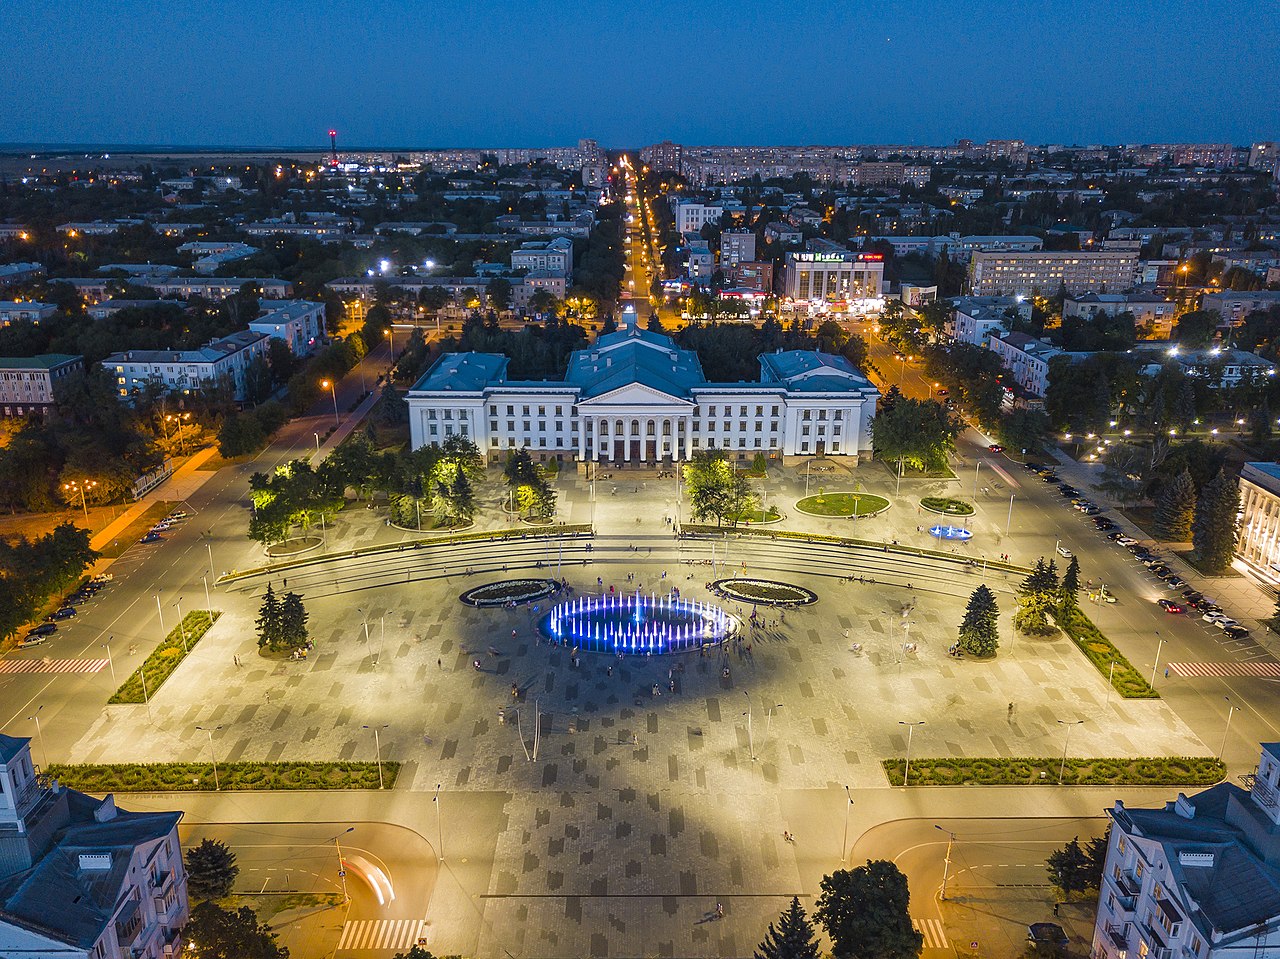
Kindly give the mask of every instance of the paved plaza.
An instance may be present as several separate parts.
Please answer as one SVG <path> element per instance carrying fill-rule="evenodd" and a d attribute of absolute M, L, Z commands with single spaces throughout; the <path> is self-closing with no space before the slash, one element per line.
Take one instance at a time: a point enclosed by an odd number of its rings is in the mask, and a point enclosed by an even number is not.
<path fill-rule="evenodd" d="M 650 476 L 589 489 L 575 477 L 560 480 L 566 521 L 594 521 L 601 532 L 589 554 L 583 544 L 444 547 L 379 555 L 377 576 L 343 582 L 344 568 L 322 563 L 288 572 L 288 586 L 305 594 L 317 649 L 306 662 L 268 662 L 256 656 L 254 620 L 265 577 L 219 592 L 225 615 L 149 705 L 108 709 L 71 750 L 70 761 L 122 762 L 207 757 L 210 744 L 196 726 L 222 726 L 212 740 L 219 759 L 375 759 L 374 725 L 380 728 L 381 756 L 405 763 L 397 791 L 428 793 L 443 785 L 454 817 L 467 815 L 458 795 L 499 796 L 502 813 L 489 824 L 467 823 L 491 835 L 494 865 L 480 900 L 433 899 L 432 950 L 478 955 L 731 955 L 749 952 L 790 895 L 815 893 L 811 872 L 839 864 L 830 824 L 814 823 L 806 795 L 889 788 L 879 762 L 906 750 L 905 721 L 925 720 L 912 741 L 915 756 L 1056 756 L 1063 748 L 1061 720 L 1086 719 L 1070 738 L 1074 756 L 1205 754 L 1206 747 L 1163 701 L 1121 701 L 1067 639 L 1012 638 L 1013 577 L 987 576 L 1000 597 L 1003 649 L 991 663 L 949 657 L 967 593 L 983 579 L 981 569 L 952 563 L 906 590 L 896 552 L 878 559 L 877 585 L 841 582 L 845 568 L 824 553 L 731 540 L 727 571 L 779 578 L 815 590 L 819 603 L 783 614 L 761 610 L 769 625 L 710 655 L 629 657 L 583 654 L 576 668 L 568 650 L 538 640 L 531 610 L 475 610 L 456 601 L 464 589 L 542 561 L 583 594 L 611 585 L 661 593 L 674 584 L 689 598 L 708 599 L 710 543 L 678 546 L 665 519 L 675 510 L 675 485 Z M 815 532 L 854 527 L 863 538 L 914 538 L 915 510 L 898 506 L 877 520 L 790 520 Z M 345 545 L 368 545 L 403 533 L 346 517 L 333 536 Z M 535 711 L 542 718 L 538 754 L 532 758 Z M 725 904 L 725 920 L 708 920 L 717 900 Z M 430 839 L 436 823 L 425 818 L 418 830 Z M 464 575 L 467 565 L 493 572 Z"/>

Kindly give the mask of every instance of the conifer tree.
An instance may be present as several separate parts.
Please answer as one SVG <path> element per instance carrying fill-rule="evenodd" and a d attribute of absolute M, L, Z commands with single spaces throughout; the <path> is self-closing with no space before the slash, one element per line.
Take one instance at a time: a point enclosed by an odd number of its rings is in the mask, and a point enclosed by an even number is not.
<path fill-rule="evenodd" d="M 1190 539 L 1196 506 L 1196 491 L 1194 482 L 1189 472 L 1185 468 L 1165 486 L 1157 498 L 1155 513 L 1155 531 L 1158 538 L 1167 541 L 1184 542 Z"/>
<path fill-rule="evenodd" d="M 258 647 L 279 647 L 282 635 L 282 612 L 281 605 L 274 592 L 272 585 L 269 583 L 262 602 L 256 624 L 258 632 Z"/>
<path fill-rule="evenodd" d="M 993 656 L 998 648 L 998 607 L 994 593 L 985 585 L 980 585 L 974 590 L 969 599 L 959 631 L 959 645 L 966 652 L 976 656 Z"/>
<path fill-rule="evenodd" d="M 1194 552 L 1202 569 L 1209 573 L 1220 573 L 1228 568 L 1233 558 L 1237 535 L 1240 500 L 1237 479 L 1221 469 L 1212 481 L 1206 484 L 1198 499 L 1192 533 Z"/>
<path fill-rule="evenodd" d="M 284 597 L 280 607 L 280 632 L 279 645 L 284 648 L 293 649 L 305 647 L 308 641 L 307 621 L 308 617 L 301 596 L 293 592 L 288 592 Z"/>
<path fill-rule="evenodd" d="M 1058 592 L 1058 609 L 1061 614 L 1066 615 L 1072 610 L 1078 608 L 1077 594 L 1080 588 L 1079 562 L 1077 557 L 1073 556 L 1063 577 Z"/>
<path fill-rule="evenodd" d="M 777 923 L 770 923 L 765 939 L 754 953 L 754 959 L 817 959 L 821 954 L 813 926 L 800 905 L 797 897 L 793 897 L 791 904 L 781 914 Z"/>

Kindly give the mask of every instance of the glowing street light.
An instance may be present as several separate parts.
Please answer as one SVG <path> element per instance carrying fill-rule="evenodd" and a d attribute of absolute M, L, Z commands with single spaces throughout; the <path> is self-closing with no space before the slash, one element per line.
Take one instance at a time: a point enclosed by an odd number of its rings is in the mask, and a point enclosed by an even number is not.
<path fill-rule="evenodd" d="M 334 381 L 326 379 L 321 381 L 321 387 L 330 389 L 333 400 L 334 413 L 335 419 L 335 427 L 341 424 L 340 423 L 336 398 L 336 390 Z"/>

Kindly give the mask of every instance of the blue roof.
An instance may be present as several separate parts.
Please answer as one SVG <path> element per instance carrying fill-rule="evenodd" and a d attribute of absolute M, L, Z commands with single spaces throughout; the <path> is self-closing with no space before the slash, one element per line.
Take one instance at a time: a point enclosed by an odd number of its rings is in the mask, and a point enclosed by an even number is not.
<path fill-rule="evenodd" d="M 0 764 L 6 764 L 14 759 L 30 742 L 30 738 L 21 738 L 0 734 Z"/>
<path fill-rule="evenodd" d="M 480 392 L 487 386 L 504 380 L 508 359 L 500 354 L 466 352 L 443 354 L 412 388 L 412 391 L 437 391 Z"/>
<path fill-rule="evenodd" d="M 846 392 L 852 389 L 875 390 L 872 385 L 844 356 L 817 351 L 797 350 L 762 354 L 760 358 L 763 379 L 783 382 L 790 391 L 809 392 Z"/>
<path fill-rule="evenodd" d="M 640 384 L 676 397 L 689 398 L 692 388 L 707 383 L 696 353 L 676 347 L 671 338 L 631 325 L 612 333 L 599 337 L 593 348 L 573 352 L 566 376 L 568 384 L 579 387 L 583 398 L 598 396 L 634 383 Z"/>

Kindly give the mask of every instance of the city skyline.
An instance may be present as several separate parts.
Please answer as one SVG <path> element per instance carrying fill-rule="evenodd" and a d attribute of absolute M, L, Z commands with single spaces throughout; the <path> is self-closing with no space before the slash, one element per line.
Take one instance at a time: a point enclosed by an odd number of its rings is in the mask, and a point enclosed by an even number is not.
<path fill-rule="evenodd" d="M 1273 96 L 1280 31 L 1262 3 L 1241 0 L 1223 5 L 1210 22 L 1189 4 L 1095 2 L 1073 9 L 1074 20 L 1053 31 L 1054 5 L 1044 3 L 975 12 L 888 3 L 873 18 L 806 2 L 787 10 L 788 30 L 762 4 L 706 4 L 699 19 L 668 2 L 645 8 L 644 18 L 611 1 L 572 23 L 542 0 L 523 3 L 503 18 L 482 18 L 453 1 L 433 8 L 431 17 L 392 0 L 366 7 L 337 2 L 321 12 L 264 21 L 238 0 L 209 9 L 167 9 L 162 19 L 143 3 L 125 2 L 105 21 L 86 3 L 68 3 L 56 20 L 40 16 L 41 4 L 25 0 L 0 11 L 0 28 L 22 49 L 41 51 L 43 68 L 10 72 L 0 79 L 0 101 L 13 107 L 4 139 L 12 144 L 321 147 L 331 126 L 349 148 L 552 145 L 589 136 L 618 149 L 666 139 L 701 144 L 951 143 L 957 139 L 1020 138 L 1030 143 L 1247 142 L 1273 138 L 1280 112 Z M 850 38 L 817 47 L 823 37 Z"/>

